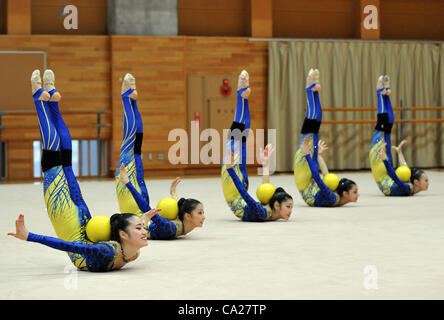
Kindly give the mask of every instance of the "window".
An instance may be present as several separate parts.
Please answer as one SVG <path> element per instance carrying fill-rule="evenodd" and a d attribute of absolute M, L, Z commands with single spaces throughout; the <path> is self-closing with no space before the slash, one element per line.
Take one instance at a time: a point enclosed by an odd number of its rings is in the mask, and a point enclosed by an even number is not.
<path fill-rule="evenodd" d="M 82 176 L 99 176 L 98 149 L 98 145 L 97 140 L 72 140 L 72 166 L 75 177 Z M 33 177 L 38 178 L 42 177 L 41 168 L 41 145 L 40 141 L 33 141 Z M 108 151 L 108 141 L 104 141 L 102 140 L 100 144 L 101 146 L 101 158 L 102 160 L 100 164 L 102 173 L 107 172 L 108 166 L 107 167 Z"/>
<path fill-rule="evenodd" d="M 41 177 L 41 162 L 40 164 L 41 158 L 41 142 L 39 141 L 33 141 L 33 177 L 36 178 Z"/>

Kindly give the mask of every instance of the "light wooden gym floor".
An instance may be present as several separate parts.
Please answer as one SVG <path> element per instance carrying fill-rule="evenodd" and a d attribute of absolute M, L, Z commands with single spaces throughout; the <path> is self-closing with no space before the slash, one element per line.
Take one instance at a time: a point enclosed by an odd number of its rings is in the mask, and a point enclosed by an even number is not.
<path fill-rule="evenodd" d="M 142 249 L 140 258 L 120 270 L 107 273 L 73 272 L 71 262 L 65 253 L 39 244 L 21 241 L 5 234 L 14 230 L 14 219 L 23 212 L 28 230 L 35 233 L 55 236 L 45 209 L 41 183 L 13 184 L 0 184 L 0 299 L 250 299 L 444 299 L 444 212 L 443 208 L 444 172 L 427 170 L 431 183 L 429 191 L 410 197 L 385 197 L 379 191 L 370 172 L 339 174 L 358 182 L 360 197 L 358 203 L 338 208 L 311 208 L 304 203 L 296 189 L 292 175 L 271 176 L 271 182 L 276 186 L 283 186 L 294 198 L 294 208 L 291 220 L 261 223 L 240 222 L 231 212 L 225 203 L 219 178 L 184 178 L 178 189 L 179 196 L 192 197 L 203 201 L 207 218 L 203 228 L 195 230 L 181 239 L 169 241 L 149 241 L 148 247 Z M 118 211 L 113 181 L 80 181 L 83 195 L 93 215 L 110 215 Z M 170 180 L 157 180 L 147 179 L 147 183 L 152 205 L 168 195 Z M 250 192 L 253 196 L 261 179 L 253 176 L 250 180 Z"/>

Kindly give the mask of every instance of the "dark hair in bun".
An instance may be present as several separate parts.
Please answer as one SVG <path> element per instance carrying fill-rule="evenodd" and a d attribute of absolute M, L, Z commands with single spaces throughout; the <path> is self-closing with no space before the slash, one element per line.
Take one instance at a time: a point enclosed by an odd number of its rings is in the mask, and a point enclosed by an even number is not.
<path fill-rule="evenodd" d="M 137 215 L 130 213 L 115 213 L 117 214 L 113 214 L 110 218 L 111 228 L 111 235 L 110 239 L 116 241 L 120 243 L 120 236 L 119 234 L 120 230 L 127 232 L 127 229 L 130 223 L 131 218 L 136 217 L 137 217 Z"/>
<path fill-rule="evenodd" d="M 277 202 L 278 202 L 280 206 L 282 203 L 283 202 L 290 199 L 292 200 L 293 199 L 290 194 L 289 194 L 281 187 L 277 187 L 279 188 L 276 188 L 275 192 L 269 202 L 270 207 L 273 211 L 274 209 L 274 203 Z"/>
<path fill-rule="evenodd" d="M 189 198 L 188 199 L 182 198 L 180 198 L 178 202 L 179 211 L 178 216 L 181 221 L 183 221 L 184 217 L 184 214 L 187 213 L 191 214 L 191 213 L 201 202 L 197 200 Z"/>
<path fill-rule="evenodd" d="M 356 183 L 350 179 L 342 178 L 339 182 L 337 189 L 335 190 L 341 197 L 343 193 L 344 192 L 349 192 L 353 187 Z"/>
<path fill-rule="evenodd" d="M 410 180 L 413 185 L 415 179 L 419 181 L 421 177 L 424 172 L 423 170 L 416 168 L 411 168 L 411 175 Z"/>

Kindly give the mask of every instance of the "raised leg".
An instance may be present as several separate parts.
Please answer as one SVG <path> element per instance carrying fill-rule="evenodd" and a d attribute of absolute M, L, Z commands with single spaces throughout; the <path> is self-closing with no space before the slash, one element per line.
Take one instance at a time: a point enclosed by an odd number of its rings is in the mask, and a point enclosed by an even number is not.
<path fill-rule="evenodd" d="M 81 225 L 86 225 L 91 217 L 90 211 L 84 200 L 77 180 L 74 174 L 72 166 L 72 142 L 70 133 L 61 115 L 59 108 L 59 103 L 61 99 L 61 95 L 55 88 L 55 77 L 53 72 L 49 69 L 44 71 L 43 80 L 43 86 L 49 90 L 50 98 L 48 102 L 48 108 L 50 117 L 60 137 L 61 145 L 61 154 L 63 170 L 67 179 L 71 198 L 74 203 L 79 207 L 79 218 L 81 222 Z"/>
<path fill-rule="evenodd" d="M 377 124 L 375 129 L 384 132 L 384 138 L 387 143 L 386 148 L 386 152 L 389 162 L 393 167 L 393 163 L 391 151 L 391 131 L 393 126 L 394 120 L 394 116 L 393 111 L 390 100 L 389 94 L 391 93 L 390 86 L 390 80 L 388 76 L 382 76 L 382 75 L 378 78 L 377 85 L 378 107 Z"/>
<path fill-rule="evenodd" d="M 39 123 L 43 151 L 41 161 L 44 178 L 43 182 L 45 203 L 50 220 L 58 237 L 63 240 L 71 242 L 84 242 L 86 238 L 85 226 L 79 218 L 81 216 L 80 211 L 76 204 L 72 201 L 67 179 L 62 166 L 60 137 L 50 115 L 48 103 L 50 96 L 41 86 L 40 72 L 36 70 L 31 78 L 32 89 Z M 67 253 L 74 264 L 81 269 L 86 267 L 86 262 L 81 255 L 73 253 Z"/>
<path fill-rule="evenodd" d="M 227 143 L 225 147 L 223 158 L 225 162 L 227 151 L 230 151 L 233 156 L 233 169 L 246 190 L 248 190 L 249 183 L 246 168 L 247 159 L 246 158 L 246 143 L 250 126 L 250 116 L 248 102 L 248 98 L 251 91 L 249 87 L 249 75 L 244 69 L 239 76 L 237 95 L 236 113 L 232 124 L 230 130 Z M 227 170 L 224 162 L 221 169 L 222 187 L 225 199 L 232 212 L 238 217 L 242 219 L 246 203 L 240 194 Z"/>
<path fill-rule="evenodd" d="M 136 167 L 136 171 L 137 181 L 141 191 L 142 195 L 149 204 L 149 196 L 145 182 L 144 176 L 144 172 L 142 158 L 142 153 L 143 131 L 143 125 L 140 113 L 138 109 L 137 103 L 137 99 L 130 99 L 133 109 L 135 118 L 136 126 L 136 135 L 134 149 L 134 154 Z"/>
<path fill-rule="evenodd" d="M 248 98 L 251 92 L 249 85 L 249 73 L 244 69 L 239 76 L 238 84 L 236 112 L 231 128 L 232 131 L 237 130 L 230 135 L 231 147 L 231 151 L 234 155 L 236 150 L 234 146 L 237 140 L 240 144 L 240 156 L 239 167 L 243 177 L 241 180 L 246 190 L 248 190 L 249 183 L 246 169 L 247 161 L 247 140 L 251 124 Z"/>
<path fill-rule="evenodd" d="M 306 88 L 307 98 L 306 114 L 304 122 L 301 131 L 302 135 L 309 134 L 309 133 L 313 134 L 313 147 L 314 149 L 312 157 L 314 164 L 317 168 L 319 167 L 317 159 L 318 157 L 318 146 L 319 140 L 318 135 L 322 119 L 322 110 L 320 101 L 319 96 L 320 85 L 319 74 L 319 70 L 315 69 L 310 69 L 307 79 L 307 84 Z"/>
<path fill-rule="evenodd" d="M 137 92 L 135 88 L 135 78 L 130 74 L 126 74 L 122 86 L 122 92 L 121 96 L 123 105 L 123 129 L 124 133 L 121 146 L 121 150 L 118 163 L 116 169 L 116 177 L 119 173 L 122 162 L 124 165 L 131 183 L 138 193 L 142 195 L 142 191 L 138 183 L 139 179 L 137 172 L 137 166 L 135 154 L 136 137 L 138 128 L 135 112 L 133 107 L 132 100 L 136 100 L 137 96 Z M 137 214 L 141 213 L 139 208 L 133 196 L 126 186 L 120 182 L 118 178 L 116 178 L 116 191 L 121 213 L 133 213 Z M 138 146 L 141 150 L 141 141 L 139 138 L 138 142 Z M 138 165 L 141 166 L 141 160 Z"/>
<path fill-rule="evenodd" d="M 391 89 L 390 86 L 390 80 L 388 76 L 387 75 L 383 78 L 385 93 L 385 95 L 383 95 L 384 103 L 386 107 L 388 116 L 388 121 L 390 124 L 389 130 L 390 132 L 385 133 L 385 140 L 387 144 L 386 148 L 386 152 L 388 157 L 388 160 L 392 167 L 393 167 L 393 160 L 391 150 L 392 145 L 391 142 L 391 130 L 393 126 L 394 122 L 394 115 L 390 98 Z"/>

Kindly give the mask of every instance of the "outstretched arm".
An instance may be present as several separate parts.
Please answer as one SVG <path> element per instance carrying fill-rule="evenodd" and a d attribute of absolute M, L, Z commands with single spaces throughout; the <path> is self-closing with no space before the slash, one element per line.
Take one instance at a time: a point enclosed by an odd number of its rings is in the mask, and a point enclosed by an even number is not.
<path fill-rule="evenodd" d="M 324 176 L 328 174 L 329 173 L 328 168 L 325 161 L 321 155 L 324 151 L 328 149 L 327 145 L 326 145 L 325 141 L 321 140 L 319 140 L 318 147 L 318 161 L 319 167 L 321 171 L 322 176 Z"/>
<path fill-rule="evenodd" d="M 305 157 L 307 161 L 311 171 L 313 179 L 315 180 L 318 186 L 321 190 L 325 192 L 329 191 L 331 192 L 322 180 L 318 172 L 314 163 L 309 154 L 306 154 Z"/>
<path fill-rule="evenodd" d="M 175 200 L 179 200 L 179 197 L 177 196 L 176 189 L 178 184 L 182 181 L 181 178 L 182 177 L 176 177 L 173 181 L 170 188 L 170 194 Z"/>
<path fill-rule="evenodd" d="M 149 204 L 142 196 L 134 187 L 130 181 L 125 167 L 123 163 L 122 162 L 120 169 L 118 177 L 120 182 L 126 186 L 128 188 L 137 204 L 139 208 L 142 212 L 147 212 L 151 210 L 151 208 Z"/>
<path fill-rule="evenodd" d="M 9 233 L 7 234 L 15 237 L 21 240 L 27 240 L 29 232 L 25 226 L 24 221 L 24 215 L 22 214 L 21 213 L 15 223 L 16 227 L 16 233 Z"/>
<path fill-rule="evenodd" d="M 410 188 L 408 184 L 400 180 L 395 171 L 387 159 L 387 156 L 384 150 L 385 150 L 386 146 L 385 142 L 381 147 L 381 149 L 376 151 L 378 154 L 386 167 L 387 173 L 391 179 L 395 180 L 394 181 L 399 187 L 404 189 L 406 193 L 410 193 Z"/>
<path fill-rule="evenodd" d="M 177 232 L 177 228 L 176 224 L 172 221 L 165 218 L 157 214 L 155 214 L 151 219 L 152 223 L 149 227 L 148 231 L 149 229 L 151 239 L 155 239 L 162 240 L 172 239 L 176 236 Z"/>
<path fill-rule="evenodd" d="M 407 140 L 403 139 L 401 142 L 397 147 L 393 146 L 392 148 L 397 152 L 398 156 L 398 165 L 401 166 L 408 166 L 402 151 L 402 147 L 406 142 L 407 144 Z"/>
<path fill-rule="evenodd" d="M 258 204 L 257 203 L 248 193 L 237 175 L 233 168 L 232 168 L 227 169 L 227 170 L 242 198 L 246 201 L 249 206 L 254 205 Z"/>
<path fill-rule="evenodd" d="M 104 257 L 107 256 L 110 250 L 98 250 L 96 246 L 100 246 L 107 245 L 103 243 L 87 245 L 88 244 L 75 243 L 66 241 L 56 238 L 48 236 L 44 236 L 36 234 L 29 232 L 25 226 L 24 221 L 24 215 L 21 213 L 16 221 L 16 233 L 9 233 L 7 234 L 17 238 L 23 240 L 40 243 L 55 249 L 63 251 L 70 252 L 87 255 L 98 255 L 102 252 Z M 111 250 L 111 247 L 107 248 Z"/>
<path fill-rule="evenodd" d="M 301 151 L 304 155 L 306 159 L 310 169 L 313 178 L 322 192 L 329 195 L 332 200 L 333 201 L 337 200 L 336 199 L 334 192 L 329 189 L 322 180 L 320 176 L 317 168 L 314 162 L 310 156 L 310 149 L 309 136 L 306 136 L 304 140 L 301 145 Z"/>
<path fill-rule="evenodd" d="M 256 201 L 249 195 L 236 173 L 232 166 L 234 159 L 230 148 L 227 148 L 226 154 L 225 157 L 225 163 L 227 170 L 227 171 L 232 179 L 238 191 L 242 197 L 247 203 L 248 205 L 252 204 L 250 205 L 256 204 Z"/>
<path fill-rule="evenodd" d="M 400 180 L 395 171 L 392 167 L 387 159 L 383 160 L 383 161 L 387 171 L 387 174 L 391 177 L 389 178 L 393 179 L 397 186 L 403 189 L 405 193 L 409 194 L 411 190 L 409 185 L 401 180 Z"/>

